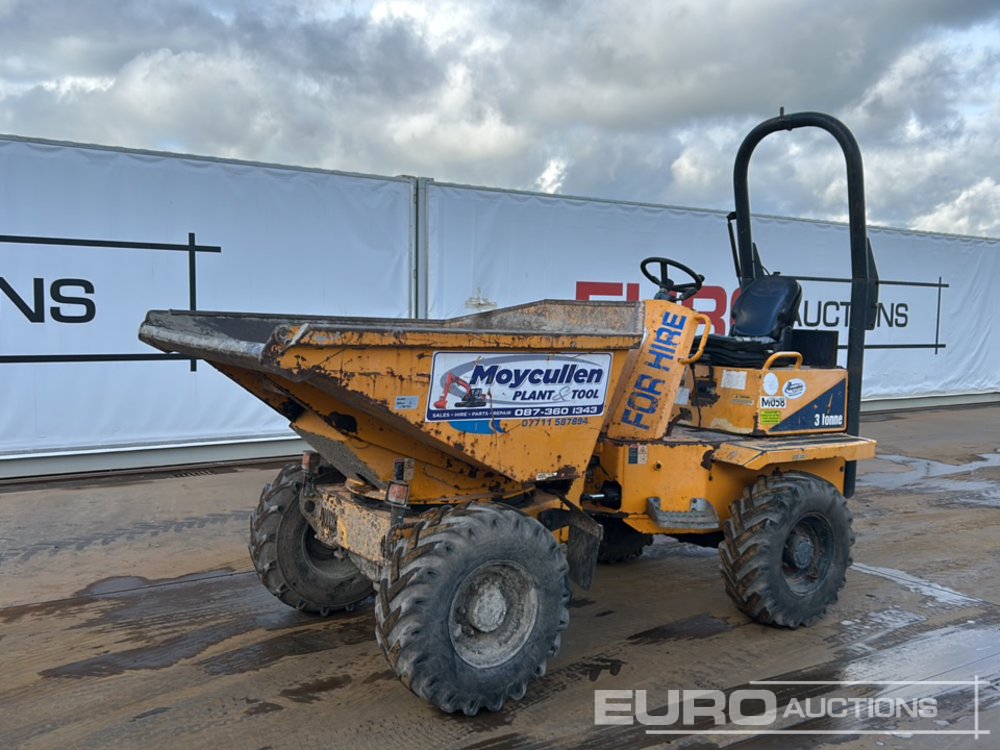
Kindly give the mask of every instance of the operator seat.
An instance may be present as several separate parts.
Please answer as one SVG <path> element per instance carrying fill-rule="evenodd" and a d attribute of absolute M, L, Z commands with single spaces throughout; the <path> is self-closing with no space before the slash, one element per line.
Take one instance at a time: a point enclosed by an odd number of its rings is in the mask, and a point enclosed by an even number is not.
<path fill-rule="evenodd" d="M 761 368 L 769 355 L 777 351 L 786 351 L 790 343 L 792 330 L 797 317 L 803 290 L 796 280 L 776 274 L 757 277 L 744 288 L 733 306 L 731 333 L 727 336 L 711 334 L 701 361 L 706 364 L 751 368 Z"/>

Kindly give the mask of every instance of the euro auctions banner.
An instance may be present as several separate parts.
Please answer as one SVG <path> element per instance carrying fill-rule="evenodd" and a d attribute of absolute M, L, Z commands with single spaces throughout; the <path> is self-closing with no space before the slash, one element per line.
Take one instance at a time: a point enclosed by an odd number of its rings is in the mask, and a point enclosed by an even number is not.
<path fill-rule="evenodd" d="M 427 184 L 427 288 L 430 318 L 464 315 L 487 303 L 503 306 L 543 299 L 650 299 L 657 289 L 639 273 L 639 263 L 648 256 L 673 258 L 707 277 L 704 288 L 691 304 L 711 317 L 715 331 L 726 332 L 737 285 L 724 212 L 579 199 L 433 183 Z M 1000 277 L 1000 240 L 872 228 L 868 229 L 882 282 L 876 329 L 868 334 L 863 399 L 877 399 L 976 394 L 1000 391 L 1000 326 L 993 323 L 1000 309 L 993 286 Z M 840 332 L 840 344 L 846 344 L 850 307 L 849 239 L 846 224 L 758 217 L 753 222 L 754 238 L 768 270 L 802 278 L 803 294 L 798 326 Z M 675 282 L 688 281 L 679 271 Z"/>
<path fill-rule="evenodd" d="M 412 240 L 413 181 L 14 139 L 0 137 L 0 388 L 5 403 L 0 412 L 0 456 L 292 435 L 285 420 L 208 366 L 170 357 L 139 343 L 136 333 L 148 309 L 164 308 L 342 315 L 406 316 L 409 310 Z"/>

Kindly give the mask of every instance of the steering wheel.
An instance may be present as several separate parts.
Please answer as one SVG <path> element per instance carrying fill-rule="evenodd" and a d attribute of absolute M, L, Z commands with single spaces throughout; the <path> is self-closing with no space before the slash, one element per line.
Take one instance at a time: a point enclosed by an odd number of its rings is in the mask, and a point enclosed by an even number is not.
<path fill-rule="evenodd" d="M 653 299 L 664 299 L 676 302 L 681 302 L 693 296 L 702 288 L 704 276 L 695 272 L 688 267 L 674 260 L 661 257 L 648 257 L 641 262 L 640 269 L 644 276 L 660 288 Z M 668 270 L 671 266 L 687 274 L 694 281 L 676 285 L 668 275 Z M 659 275 L 656 275 L 647 267 L 656 263 L 659 267 Z"/>

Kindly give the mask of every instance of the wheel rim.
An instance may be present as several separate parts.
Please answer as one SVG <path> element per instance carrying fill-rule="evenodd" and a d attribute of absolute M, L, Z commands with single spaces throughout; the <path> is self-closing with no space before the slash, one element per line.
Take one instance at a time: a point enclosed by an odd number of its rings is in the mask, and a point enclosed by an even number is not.
<path fill-rule="evenodd" d="M 473 668 L 482 669 L 498 666 L 516 655 L 529 639 L 538 615 L 538 593 L 530 575 L 522 566 L 509 561 L 487 563 L 471 573 L 462 581 L 453 598 L 449 618 L 449 630 L 455 653 Z"/>
<path fill-rule="evenodd" d="M 794 593 L 803 596 L 811 593 L 821 586 L 831 566 L 834 550 L 834 535 L 832 527 L 826 519 L 816 514 L 809 514 L 800 518 L 791 529 L 785 541 L 782 553 L 782 570 L 786 582 Z"/>
<path fill-rule="evenodd" d="M 302 538 L 302 559 L 317 573 L 327 576 L 337 575 L 342 572 L 345 562 L 351 562 L 345 559 L 343 550 L 326 546 L 317 539 L 312 528 L 306 523 Z"/>

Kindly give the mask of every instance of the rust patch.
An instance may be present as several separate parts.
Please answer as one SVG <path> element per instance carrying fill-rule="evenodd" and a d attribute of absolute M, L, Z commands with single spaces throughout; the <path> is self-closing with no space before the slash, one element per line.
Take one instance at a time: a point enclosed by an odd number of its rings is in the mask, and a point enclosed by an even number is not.
<path fill-rule="evenodd" d="M 711 379 L 697 379 L 695 382 L 695 388 L 690 397 L 690 402 L 692 406 L 711 406 L 718 402 L 720 397 L 716 389 L 715 381 Z"/>
<path fill-rule="evenodd" d="M 715 450 L 710 448 L 706 450 L 702 457 L 701 464 L 702 468 L 711 471 L 713 463 L 713 459 Z"/>
<path fill-rule="evenodd" d="M 379 505 L 361 504 L 342 484 L 320 487 L 315 511 L 306 516 L 319 539 L 331 547 L 339 546 L 375 563 L 381 562 L 383 558 L 383 543 L 393 526 L 392 506 L 385 501 Z"/>

